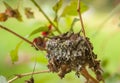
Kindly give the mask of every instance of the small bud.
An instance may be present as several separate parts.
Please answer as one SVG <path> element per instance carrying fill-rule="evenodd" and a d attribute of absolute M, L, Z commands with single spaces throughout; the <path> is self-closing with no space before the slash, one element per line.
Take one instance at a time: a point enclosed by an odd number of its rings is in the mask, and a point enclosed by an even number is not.
<path fill-rule="evenodd" d="M 44 36 L 48 36 L 49 33 L 47 32 L 42 32 L 43 37 Z"/>

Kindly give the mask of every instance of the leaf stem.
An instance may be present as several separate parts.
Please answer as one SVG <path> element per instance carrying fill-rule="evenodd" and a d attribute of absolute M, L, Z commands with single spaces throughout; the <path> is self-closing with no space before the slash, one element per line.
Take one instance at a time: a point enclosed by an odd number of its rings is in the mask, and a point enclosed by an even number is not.
<path fill-rule="evenodd" d="M 9 80 L 8 79 L 8 83 L 11 83 L 16 80 L 23 77 L 35 74 L 45 73 L 49 73 L 51 71 L 47 70 L 42 71 L 32 72 L 20 74 L 15 75 L 15 77 Z"/>
<path fill-rule="evenodd" d="M 57 32 L 58 31 L 60 33 L 61 33 L 57 26 L 51 21 L 51 20 L 45 13 L 42 9 L 36 2 L 35 0 L 31 0 L 34 4 L 45 17 L 49 22 L 50 23 L 53 25 Z"/>

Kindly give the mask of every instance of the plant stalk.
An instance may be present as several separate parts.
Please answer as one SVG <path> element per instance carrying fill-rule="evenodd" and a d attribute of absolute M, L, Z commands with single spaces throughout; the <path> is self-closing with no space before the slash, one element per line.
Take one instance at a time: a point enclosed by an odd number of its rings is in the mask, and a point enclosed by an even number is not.
<path fill-rule="evenodd" d="M 0 24 L 0 28 L 1 28 L 9 32 L 23 40 L 32 45 L 33 45 L 33 43 L 27 39 L 23 37 L 15 32 L 1 25 Z"/>
<path fill-rule="evenodd" d="M 61 33 L 57 26 L 51 21 L 51 20 L 45 13 L 42 9 L 36 2 L 35 0 L 31 0 L 34 4 L 45 17 L 49 22 L 49 23 L 53 25 L 57 32 L 58 31 L 60 33 Z"/>
<path fill-rule="evenodd" d="M 8 79 L 8 83 L 11 83 L 16 80 L 23 77 L 35 74 L 45 73 L 49 73 L 51 71 L 47 70 L 45 70 L 43 71 L 32 72 L 21 74 L 14 75 L 16 76 L 15 77 L 9 80 Z"/>

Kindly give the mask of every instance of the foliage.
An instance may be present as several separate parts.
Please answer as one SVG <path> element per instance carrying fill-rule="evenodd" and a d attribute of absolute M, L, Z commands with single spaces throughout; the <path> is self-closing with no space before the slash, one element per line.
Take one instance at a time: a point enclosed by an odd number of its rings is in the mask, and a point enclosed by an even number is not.
<path fill-rule="evenodd" d="M 69 4 L 68 2 L 68 4 L 63 11 L 62 15 L 60 16 L 67 16 L 65 15 L 75 16 L 79 14 L 76 12 L 78 1 L 76 0 L 71 0 Z M 86 12 L 84 11 L 88 10 L 88 6 L 86 5 L 82 2 L 80 4 L 81 8 L 81 12 Z M 72 12 L 71 13 L 71 11 L 72 11 Z"/>
<path fill-rule="evenodd" d="M 71 1 L 73 0 L 71 0 L 68 6 L 66 6 L 62 14 L 62 16 L 64 16 L 68 14 L 69 15 L 73 15 L 73 16 L 77 15 L 77 10 L 76 12 L 77 7 L 76 9 L 78 2 L 77 4 L 77 0 Z M 6 10 L 4 14 L 3 15 L 6 15 L 8 18 L 9 16 L 12 17 L 16 16 L 14 17 L 18 19 L 21 21 L 20 19 L 21 19 L 20 13 L 19 13 L 18 9 L 12 9 L 5 1 L 4 3 L 7 9 Z M 13 63 L 17 61 L 18 61 L 18 51 L 20 44 L 21 46 L 21 41 L 20 43 L 18 43 L 15 49 L 11 51 L 10 55 Z M 42 26 L 40 27 L 35 30 L 31 32 L 29 36 L 31 36 L 37 33 L 48 31 L 48 27 L 46 26 Z M 58 0 L 58 2 L 53 6 L 53 10 L 56 12 L 57 11 L 62 7 L 63 1 L 64 0 Z M 27 17 L 28 18 L 33 18 L 34 16 L 33 17 L 33 12 L 29 11 L 32 9 L 30 8 L 25 8 L 25 14 Z M 83 12 L 87 10 L 88 9 L 87 5 L 85 5 L 82 1 L 81 6 L 81 12 Z M 1 19 L 0 20 L 2 21 L 6 21 L 6 18 L 5 20 L 6 17 L 3 17 L 1 12 Z M 71 29 L 73 27 L 75 22 L 76 22 L 76 18 L 73 22 L 72 27 L 71 25 Z M 7 11 L 9 12 L 6 12 Z M 15 12 L 17 13 L 14 13 Z"/>
<path fill-rule="evenodd" d="M 60 32 L 67 31 L 68 29 L 72 29 L 74 26 L 76 31 L 80 29 L 75 28 L 77 27 L 76 26 L 78 27 L 77 21 L 78 23 L 79 19 L 77 18 L 72 18 L 72 20 L 68 22 L 68 24 L 64 25 L 64 23 L 67 23 L 65 20 L 62 22 L 61 23 L 61 19 L 65 19 L 70 16 L 78 16 L 76 11 L 77 7 L 77 0 L 74 0 L 68 1 L 67 5 L 64 8 L 60 16 L 58 15 L 58 11 L 63 8 L 64 2 L 64 0 L 58 0 L 55 4 L 50 7 L 53 8 L 54 12 L 55 14 L 56 12 L 55 18 L 51 18 L 50 16 L 50 20 L 51 20 L 53 24 L 52 25 L 53 28 L 52 29 L 53 32 L 52 35 L 58 35 L 59 33 L 56 29 L 61 30 Z M 35 17 L 36 13 L 35 11 L 33 12 L 34 9 L 31 9 L 34 7 L 28 7 L 22 8 L 22 13 L 20 8 L 11 7 L 9 4 L 10 3 L 6 0 L 3 0 L 5 8 L 6 8 L 5 11 L 1 12 L 0 15 L 0 24 L 10 26 L 8 25 L 13 26 L 11 25 L 13 20 L 14 22 L 13 23 L 18 23 L 17 26 L 14 27 L 17 28 L 23 23 L 25 25 L 26 25 L 25 21 L 23 17 L 25 15 L 29 21 L 33 20 L 35 23 L 36 19 Z M 107 57 L 108 62 L 106 66 L 103 66 L 104 69 L 106 73 L 106 71 L 111 69 L 111 71 L 107 71 L 109 72 L 106 76 L 105 78 L 107 83 L 114 83 L 116 81 L 116 82 L 117 83 L 120 79 L 118 74 L 117 76 L 116 74 L 112 76 L 112 74 L 110 74 L 112 70 L 113 69 L 115 68 L 111 67 L 108 67 L 108 64 L 110 64 L 110 61 L 112 61 L 114 62 L 114 59 L 119 59 L 118 58 L 112 57 L 113 58 L 107 56 Z M 42 32 L 48 32 L 49 30 L 48 25 L 52 24 L 45 21 L 43 22 L 47 25 L 43 26 L 39 26 L 35 29 L 34 30 L 29 28 L 29 32 L 32 32 L 29 34 L 27 32 L 23 35 L 29 35 L 29 40 L 30 39 L 34 39 L 33 38 L 40 35 L 37 34 L 40 33 L 43 37 Z M 91 39 L 94 43 L 95 48 L 95 52 L 96 52 L 101 56 L 97 56 L 100 58 L 101 57 L 103 52 L 100 51 L 101 46 L 98 47 L 98 43 L 99 44 L 101 45 L 102 37 L 106 38 L 105 33 L 101 34 L 96 34 L 97 38 L 93 39 L 91 37 Z M 18 61 L 18 62 L 20 61 L 20 57 L 18 57 L 18 52 L 22 51 L 20 50 L 19 49 L 21 44 L 23 44 L 19 42 L 16 46 L 10 53 L 11 59 L 13 63 Z M 42 81 L 40 82 L 46 83 L 44 79 L 48 79 L 49 78 L 54 80 L 54 83 L 56 79 L 59 80 L 58 78 L 51 78 L 52 74 L 49 75 L 51 76 L 47 76 L 47 75 L 42 77 L 42 75 L 41 74 L 37 81 L 39 82 L 39 80 Z M 88 10 L 89 8 L 89 6 L 85 4 L 87 3 L 81 2 L 81 11 L 82 13 Z M 95 29 L 93 29 L 88 25 L 86 30 L 91 31 L 89 30 L 93 31 L 91 33 L 95 31 Z M 62 80 L 66 83 L 66 81 L 65 80 L 72 79 L 73 78 L 73 74 L 72 76 L 68 77 L 64 80 L 64 79 Z M 105 52 L 108 54 L 112 55 L 114 54 L 109 51 L 110 49 L 106 48 L 109 49 Z M 21 66 L 19 66 L 14 68 L 19 68 L 20 71 L 20 68 L 22 72 L 26 72 L 24 68 L 22 71 Z M 7 52 L 13 48 L 9 47 L 7 47 L 7 45 L 5 49 L 8 50 L 4 52 Z M 26 26 L 25 26 L 26 28 L 22 31 L 20 32 L 18 28 L 18 32 L 22 33 L 27 30 L 28 30 Z M 32 23 L 28 25 L 33 27 L 35 26 L 34 23 L 30 22 Z M 1 68 L 1 71 L 5 71 L 5 70 L 10 67 L 5 67 L 6 69 Z M 8 73 L 12 71 L 7 70 L 8 74 L 4 75 L 7 76 L 9 76 L 11 73 L 10 74 Z M 20 47 L 26 48 L 26 46 L 23 42 L 24 47 L 22 46 Z M 45 53 L 43 54 L 38 53 L 38 55 L 45 55 Z M 29 50 L 29 48 L 27 48 L 27 50 L 31 51 L 31 54 L 33 50 Z M 39 58 L 46 59 L 41 56 L 37 58 Z M 15 73 L 19 73 L 17 70 L 13 72 Z M 115 44 L 117 46 L 116 49 L 120 49 L 118 48 L 120 47 Z M 23 66 L 28 68 L 28 70 L 31 68 L 27 67 L 29 64 L 27 66 Z M 72 25 L 68 28 L 65 28 L 69 26 L 66 25 Z M 41 3 L 38 3 L 39 6 L 41 6 Z M 0 41 L 2 42 L 2 39 L 6 39 L 4 38 L 3 37 Z M 18 4 L 22 7 L 24 5 Z M 2 46 L 1 44 L 1 50 L 4 46 Z M 92 29 L 88 30 L 88 28 L 89 27 Z M 51 37 L 51 34 L 47 36 L 50 37 Z M 118 54 L 116 53 L 118 52 L 114 51 L 115 54 Z M 90 36 L 89 33 L 88 31 L 88 36 Z M 109 43 L 110 43 L 109 41 L 108 46 L 110 46 Z M 111 46 L 113 47 L 113 42 Z M 41 65 L 43 64 L 39 63 L 41 67 Z M 42 19 L 38 20 L 41 21 L 42 21 Z M 113 60 L 108 60 L 109 59 L 113 59 Z M 98 31 L 101 33 L 99 29 Z M 1 33 L 0 33 L 1 35 L 4 31 Z M 18 41 L 20 40 L 16 40 L 14 41 Z M 110 17 L 108 18 L 111 18 L 111 14 Z M 13 44 L 10 45 L 14 45 L 14 42 Z M 106 45 L 103 46 L 107 46 L 107 43 Z M 43 59 L 41 62 L 44 61 Z M 17 20 L 17 21 L 15 20 L 16 18 Z M 96 23 L 98 21 L 97 19 Z M 106 23 L 106 21 L 103 22 Z M 3 77 L 2 80 L 4 80 Z M 73 82 L 73 80 L 70 81 Z M 18 81 L 17 81 L 18 83 L 20 82 Z M 40 12 L 42 13 L 41 10 Z M 118 32 L 117 30 L 117 32 L 116 35 Z M 106 49 L 105 47 L 104 50 Z M 1 77 L 0 80 L 1 82 Z M 64 27 L 62 27 L 63 25 Z M 2 51 L 0 52 L 2 53 Z M 4 54 L 0 54 L 2 55 Z M 30 55 L 29 57 L 31 57 Z M 106 57 L 105 55 L 104 57 Z M 31 61 L 30 63 L 32 63 Z M 2 65 L 1 63 L 0 65 Z M 40 69 L 39 67 L 38 69 Z M 44 13 L 44 10 L 43 11 Z M 56 28 L 57 26 L 57 29 Z M 98 41 L 99 40 L 101 41 Z M 24 65 L 24 62 L 23 63 Z M 39 78 L 42 78 L 40 79 Z"/>
<path fill-rule="evenodd" d="M 22 43 L 22 41 L 18 43 L 15 49 L 10 52 L 10 54 L 12 62 L 13 63 L 17 61 L 18 61 L 18 52 L 19 48 Z"/>

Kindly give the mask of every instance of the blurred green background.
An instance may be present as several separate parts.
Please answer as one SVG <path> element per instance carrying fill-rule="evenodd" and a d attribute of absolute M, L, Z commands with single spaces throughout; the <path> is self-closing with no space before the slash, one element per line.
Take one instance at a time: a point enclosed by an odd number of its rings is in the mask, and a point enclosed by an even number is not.
<path fill-rule="evenodd" d="M 93 44 L 94 48 L 94 52 L 98 55 L 98 59 L 100 59 L 102 64 L 103 65 L 101 65 L 104 71 L 104 76 L 106 83 L 120 83 L 120 32 L 120 0 L 81 0 L 84 2 L 89 6 L 89 10 L 88 10 L 82 14 L 84 22 L 86 33 L 86 34 L 90 39 L 90 40 Z M 0 30 L 0 75 L 4 76 L 8 79 L 14 77 L 14 74 L 24 73 L 27 72 L 31 72 L 33 69 L 35 62 L 35 57 L 37 57 L 37 60 L 36 71 L 41 70 L 47 70 L 47 64 L 46 53 L 41 51 L 37 51 L 33 48 L 29 44 L 25 42 L 20 46 L 19 53 L 19 60 L 13 64 L 12 63 L 10 56 L 10 51 L 14 49 L 15 49 L 16 45 L 22 40 L 17 37 L 1 29 Z M 0 24 L 7 27 L 25 37 L 40 26 L 48 24 L 47 20 L 44 17 L 30 1 L 31 0 L 21 0 L 21 3 L 17 0 L 0 0 L 0 12 L 4 12 L 5 8 L 5 7 L 2 2 L 3 1 L 7 2 L 11 7 L 16 8 L 18 7 L 18 1 L 19 3 L 19 9 L 22 15 L 23 20 L 24 21 L 20 22 L 14 18 L 10 18 L 5 22 L 0 22 Z M 35 81 L 35 83 L 81 83 L 85 82 L 83 77 L 77 78 L 78 77 L 74 75 L 74 72 L 67 74 L 65 78 L 61 80 L 55 73 L 47 73 L 36 75 L 34 75 Z M 36 0 L 42 8 L 47 15 L 52 19 L 53 19 L 54 15 L 55 15 L 51 7 L 55 4 L 57 0 Z M 62 32 L 65 32 L 69 30 L 72 19 L 71 17 L 67 16 L 65 19 L 60 21 L 60 27 L 59 27 Z M 33 19 L 27 19 L 23 13 L 23 8 L 25 8 L 26 7 L 31 7 L 33 12 L 34 12 L 35 18 Z M 24 81 L 30 78 L 30 76 L 29 76 L 17 80 L 12 83 L 24 83 Z M 76 23 L 74 27 L 74 31 L 76 32 L 80 30 L 80 26 L 79 22 L 77 23 Z M 29 38 L 31 41 L 36 37 L 40 35 L 40 33 Z M 66 2 L 68 1 L 70 0 L 66 0 Z"/>

